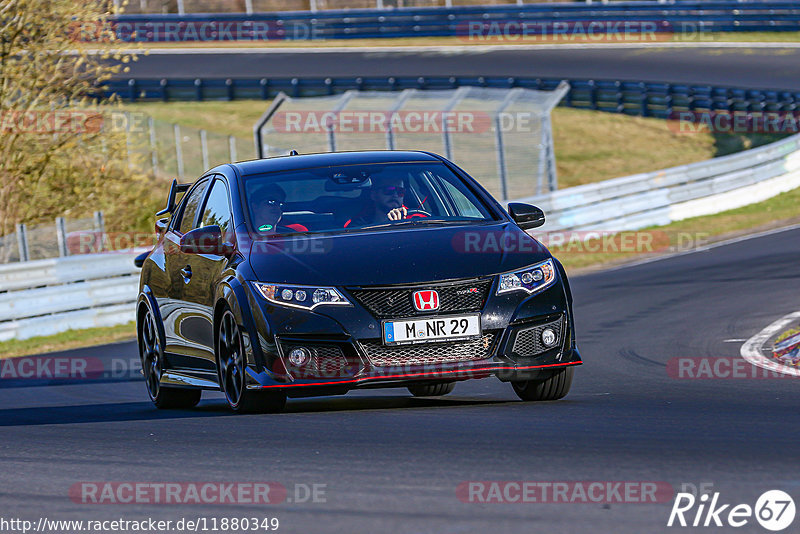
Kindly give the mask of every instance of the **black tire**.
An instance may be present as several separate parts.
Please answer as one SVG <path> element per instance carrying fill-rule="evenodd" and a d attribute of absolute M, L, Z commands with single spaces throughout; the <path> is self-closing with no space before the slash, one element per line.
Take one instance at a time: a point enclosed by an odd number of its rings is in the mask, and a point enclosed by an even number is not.
<path fill-rule="evenodd" d="M 160 409 L 184 409 L 191 408 L 197 405 L 201 398 L 202 392 L 198 389 L 171 388 L 163 386 L 160 382 L 164 368 L 164 358 L 163 343 L 152 312 L 148 308 L 142 318 L 141 327 L 138 333 L 139 348 L 146 388 L 153 404 Z"/>
<path fill-rule="evenodd" d="M 548 401 L 561 399 L 569 392 L 573 378 L 574 371 L 574 367 L 568 367 L 556 371 L 547 378 L 523 381 L 512 382 L 513 389 L 520 399 L 524 401 Z"/>
<path fill-rule="evenodd" d="M 415 397 L 442 396 L 448 394 L 453 391 L 455 384 L 454 382 L 450 382 L 446 383 L 442 383 L 423 385 L 417 385 L 408 387 L 409 392 Z"/>
<path fill-rule="evenodd" d="M 218 331 L 216 347 L 216 356 L 220 388 L 223 392 L 229 405 L 235 412 L 244 413 L 276 413 L 282 411 L 286 402 L 286 395 L 282 391 L 266 390 L 255 390 L 246 388 L 246 366 L 241 329 L 237 323 L 232 312 L 226 308 L 223 313 L 218 324 Z"/>

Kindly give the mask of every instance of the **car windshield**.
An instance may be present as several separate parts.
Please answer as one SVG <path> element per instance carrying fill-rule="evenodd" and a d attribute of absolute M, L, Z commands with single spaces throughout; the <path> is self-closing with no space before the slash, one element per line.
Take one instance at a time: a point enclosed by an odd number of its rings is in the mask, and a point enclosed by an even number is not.
<path fill-rule="evenodd" d="M 425 226 L 475 223 L 493 220 L 492 212 L 476 194 L 443 163 L 416 162 L 412 163 L 386 163 L 322 167 L 257 175 L 246 178 L 244 187 L 250 222 L 254 231 L 264 235 L 274 235 L 339 231 L 377 230 L 401 226 Z"/>

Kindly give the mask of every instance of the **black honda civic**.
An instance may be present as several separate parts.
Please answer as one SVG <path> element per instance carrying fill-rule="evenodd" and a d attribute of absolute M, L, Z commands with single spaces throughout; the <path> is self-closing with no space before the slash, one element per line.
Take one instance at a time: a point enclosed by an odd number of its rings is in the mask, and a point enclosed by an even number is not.
<path fill-rule="evenodd" d="M 233 411 L 272 412 L 283 410 L 287 398 L 343 394 L 355 388 L 404 387 L 414 396 L 440 396 L 451 392 L 458 381 L 493 376 L 510 383 L 518 396 L 525 401 L 556 400 L 569 393 L 575 366 L 582 363 L 575 341 L 571 292 L 564 269 L 543 245 L 524 231 L 544 224 L 544 213 L 534 206 L 511 202 L 507 211 L 461 168 L 437 154 L 413 151 L 366 151 L 284 156 L 223 165 L 210 170 L 192 184 L 173 184 L 156 226 L 159 238 L 154 249 L 136 262 L 142 267 L 137 309 L 137 333 L 147 391 L 158 408 L 184 408 L 197 405 L 203 389 L 222 390 Z"/>

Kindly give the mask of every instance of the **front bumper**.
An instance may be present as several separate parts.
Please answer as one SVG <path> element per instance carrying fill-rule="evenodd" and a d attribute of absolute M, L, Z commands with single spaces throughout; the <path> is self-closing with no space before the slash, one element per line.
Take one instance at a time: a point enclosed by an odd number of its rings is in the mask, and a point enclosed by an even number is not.
<path fill-rule="evenodd" d="M 504 381 L 529 380 L 564 367 L 580 365 L 582 361 L 576 345 L 569 315 L 565 312 L 516 322 L 503 329 L 484 331 L 481 338 L 467 341 L 430 343 L 389 347 L 383 346 L 378 339 L 357 340 L 351 337 L 343 338 L 300 335 L 279 335 L 273 346 L 276 353 L 270 367 L 264 366 L 259 371 L 255 365 L 248 367 L 249 381 L 248 387 L 253 389 L 274 388 L 329 388 L 332 394 L 362 387 L 397 387 L 423 381 L 456 381 L 494 376 Z M 305 366 L 297 367 L 290 364 L 287 355 L 294 347 L 306 347 L 313 356 Z M 557 343 L 549 349 L 540 340 L 541 331 L 549 326 L 558 333 Z"/>
<path fill-rule="evenodd" d="M 359 306 L 325 310 L 325 314 L 289 312 L 262 302 L 254 302 L 250 309 L 254 311 L 258 343 L 248 343 L 248 389 L 285 388 L 288 394 L 299 396 L 342 393 L 355 388 L 380 387 L 399 387 L 426 381 L 456 381 L 494 376 L 504 381 L 530 380 L 559 369 L 583 363 L 575 342 L 571 308 L 563 285 L 559 283 L 536 295 L 511 297 L 504 295 L 490 298 L 481 311 L 482 337 L 471 341 L 418 344 L 387 348 L 380 341 L 380 321 Z M 299 369 L 288 363 L 288 351 L 299 346 L 310 348 L 312 361 Z M 554 327 L 558 333 L 557 343 L 550 347 L 542 345 L 540 333 L 544 327 Z"/>

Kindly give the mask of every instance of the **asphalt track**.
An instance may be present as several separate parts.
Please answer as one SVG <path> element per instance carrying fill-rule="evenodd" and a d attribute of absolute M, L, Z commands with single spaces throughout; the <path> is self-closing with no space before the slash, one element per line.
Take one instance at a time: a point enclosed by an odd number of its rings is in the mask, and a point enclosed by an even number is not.
<path fill-rule="evenodd" d="M 573 281 L 578 338 L 586 364 L 578 369 L 571 394 L 562 401 L 540 404 L 519 403 L 509 386 L 493 379 L 459 383 L 451 395 L 440 400 L 411 398 L 404 390 L 366 390 L 341 397 L 290 400 L 283 415 L 232 416 L 219 394 L 206 394 L 197 410 L 162 412 L 149 405 L 142 380 L 54 383 L 19 380 L 0 380 L 0 508 L 4 517 L 68 519 L 239 517 L 279 517 L 282 532 L 407 532 L 411 533 L 590 532 L 646 533 L 684 530 L 665 528 L 672 501 L 655 504 L 481 504 L 460 502 L 455 489 L 463 481 L 665 481 L 677 490 L 682 483 L 711 483 L 723 502 L 753 504 L 764 490 L 781 489 L 800 499 L 797 450 L 800 439 L 799 386 L 795 379 L 678 379 L 668 376 L 666 363 L 677 357 L 739 358 L 740 343 L 779 317 L 797 309 L 797 281 L 800 276 L 800 229 L 793 229 L 666 259 L 577 277 Z M 285 503 L 266 506 L 230 505 L 77 505 L 68 498 L 69 487 L 81 481 L 209 481 L 276 481 L 291 489 L 296 484 L 326 484 L 326 503 Z M 69 356 L 136 359 L 134 344 L 126 343 L 69 352 Z M 752 522 L 738 532 L 766 532 Z"/>
<path fill-rule="evenodd" d="M 308 77 L 471 76 L 508 76 L 583 79 L 601 79 L 719 85 L 745 88 L 800 91 L 800 47 L 767 48 L 744 45 L 740 48 L 724 47 L 670 47 L 666 48 L 606 47 L 526 47 L 518 49 L 446 48 L 428 51 L 379 49 L 343 51 L 329 51 L 314 49 L 261 52 L 256 49 L 213 53 L 156 51 L 130 64 L 130 72 L 119 76 L 126 78 L 168 78 L 175 79 L 214 78 Z"/>

